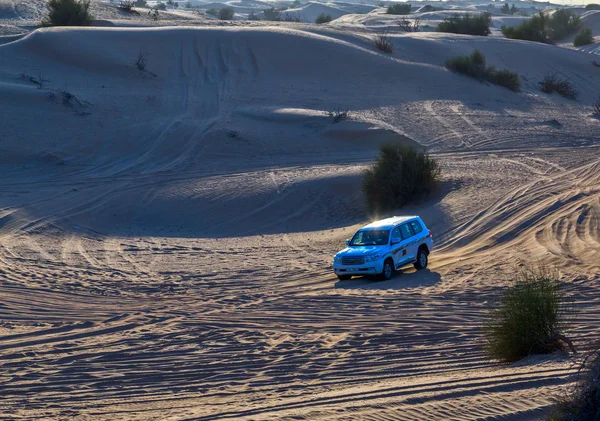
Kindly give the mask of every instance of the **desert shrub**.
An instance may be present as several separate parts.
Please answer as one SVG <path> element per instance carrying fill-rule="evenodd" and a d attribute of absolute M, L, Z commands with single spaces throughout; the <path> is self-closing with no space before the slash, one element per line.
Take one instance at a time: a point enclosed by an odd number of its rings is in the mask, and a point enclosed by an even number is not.
<path fill-rule="evenodd" d="M 408 147 L 395 144 L 386 144 L 381 147 L 380 155 L 374 165 L 365 171 L 361 189 L 365 195 L 370 211 L 376 213 L 394 210 L 405 205 L 418 197 L 431 191 L 439 184 L 441 175 L 440 168 L 437 162 L 427 154 Z"/>
<path fill-rule="evenodd" d="M 507 70 L 497 70 L 493 67 L 487 66 L 485 56 L 477 50 L 469 56 L 459 56 L 451 58 L 446 61 L 446 67 L 451 71 L 463 74 L 481 81 L 487 81 L 495 85 L 502 86 L 514 91 L 519 91 L 520 87 L 520 80 L 517 73 Z"/>
<path fill-rule="evenodd" d="M 551 75 L 546 75 L 543 80 L 539 84 L 541 89 L 544 93 L 551 94 L 556 91 L 560 95 L 568 99 L 574 100 L 578 98 L 578 93 L 570 82 L 566 79 L 561 79 L 556 73 Z"/>
<path fill-rule="evenodd" d="M 154 10 L 155 9 L 159 11 L 163 11 L 167 10 L 167 8 L 166 4 L 162 3 L 163 2 L 159 2 L 154 6 Z"/>
<path fill-rule="evenodd" d="M 215 8 L 211 8 L 206 10 L 206 14 L 213 16 L 215 16 L 215 17 L 219 14 L 219 10 L 218 10 Z"/>
<path fill-rule="evenodd" d="M 567 10 L 558 10 L 551 17 L 542 11 L 529 19 L 516 26 L 501 26 L 502 33 L 508 38 L 526 40 L 545 43 L 552 43 L 565 37 L 576 30 L 581 24 L 580 18 L 571 11 Z"/>
<path fill-rule="evenodd" d="M 338 123 L 347 119 L 349 114 L 349 110 L 345 110 L 337 109 L 339 110 L 329 111 L 328 114 L 333 120 L 333 124 Z"/>
<path fill-rule="evenodd" d="M 263 13 L 266 21 L 280 21 L 281 19 L 281 12 L 280 10 L 273 7 L 271 7 L 271 8 L 263 10 Z"/>
<path fill-rule="evenodd" d="M 514 72 L 505 69 L 503 70 L 496 70 L 492 67 L 490 67 L 486 69 L 487 71 L 487 77 L 489 82 L 495 85 L 501 86 L 509 89 L 516 92 L 520 91 L 520 79 L 518 74 Z"/>
<path fill-rule="evenodd" d="M 330 15 L 323 13 L 319 15 L 314 23 L 321 24 L 327 23 L 332 21 L 332 17 Z"/>
<path fill-rule="evenodd" d="M 406 15 L 410 13 L 412 8 L 411 4 L 405 3 L 401 3 L 397 4 L 393 4 L 389 6 L 388 7 L 386 12 L 387 14 L 400 15 Z"/>
<path fill-rule="evenodd" d="M 221 20 L 232 20 L 234 15 L 234 9 L 231 7 L 224 7 L 219 10 L 218 18 Z"/>
<path fill-rule="evenodd" d="M 421 18 L 415 18 L 411 20 L 404 18 L 402 18 L 397 22 L 401 29 L 406 32 L 419 32 L 420 27 L 422 22 Z"/>
<path fill-rule="evenodd" d="M 484 327 L 486 343 L 485 350 L 490 358 L 504 362 L 513 362 L 532 354 L 543 354 L 565 349 L 565 343 L 573 349 L 570 341 L 563 336 L 562 332 L 567 326 L 571 312 L 571 307 L 566 301 L 556 273 L 545 269 L 525 269 L 517 275 L 513 285 L 507 290 L 493 308 L 489 312 L 487 321 Z"/>
<path fill-rule="evenodd" d="M 146 54 L 141 48 L 136 59 L 134 63 L 139 70 L 144 71 L 146 68 L 147 61 Z"/>
<path fill-rule="evenodd" d="M 156 5 L 155 7 L 152 7 L 148 12 L 148 16 L 155 21 L 158 21 L 160 16 L 159 10 Z"/>
<path fill-rule="evenodd" d="M 584 8 L 587 10 L 600 10 L 600 4 L 589 4 Z"/>
<path fill-rule="evenodd" d="M 393 51 L 393 43 L 391 38 L 387 33 L 383 33 L 375 36 L 373 40 L 374 45 L 381 51 L 385 52 L 386 53 L 392 53 Z"/>
<path fill-rule="evenodd" d="M 576 48 L 577 47 L 593 43 L 594 42 L 594 38 L 592 34 L 592 30 L 589 28 L 583 28 L 577 35 L 574 39 L 573 44 Z"/>
<path fill-rule="evenodd" d="M 437 30 L 441 32 L 486 36 L 491 33 L 490 28 L 491 16 L 488 12 L 477 15 L 473 15 L 466 13 L 463 15 L 453 16 L 444 20 L 443 22 L 439 23 Z"/>
<path fill-rule="evenodd" d="M 557 11 L 551 16 L 549 24 L 551 32 L 551 36 L 553 41 L 561 40 L 577 30 L 581 25 L 581 19 L 571 10 L 562 9 Z"/>
<path fill-rule="evenodd" d="M 558 401 L 550 415 L 547 421 L 593 421 L 600 419 L 600 350 L 595 350 L 587 355 L 583 360 L 578 372 L 577 379 L 574 386 L 570 387 L 565 394 Z"/>
<path fill-rule="evenodd" d="M 91 24 L 93 18 L 89 11 L 90 4 L 90 0 L 49 0 L 47 4 L 48 16 L 42 20 L 42 26 L 87 26 Z"/>

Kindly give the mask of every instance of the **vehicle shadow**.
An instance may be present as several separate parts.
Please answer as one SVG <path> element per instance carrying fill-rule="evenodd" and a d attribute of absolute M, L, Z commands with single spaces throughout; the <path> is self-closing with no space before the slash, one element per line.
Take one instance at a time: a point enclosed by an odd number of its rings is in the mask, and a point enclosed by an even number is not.
<path fill-rule="evenodd" d="M 410 268 L 402 270 L 396 272 L 395 276 L 389 280 L 381 281 L 373 277 L 357 277 L 350 280 L 335 282 L 335 289 L 352 289 L 375 290 L 396 290 L 429 287 L 436 285 L 441 281 L 441 274 L 427 269 L 419 271 Z"/>

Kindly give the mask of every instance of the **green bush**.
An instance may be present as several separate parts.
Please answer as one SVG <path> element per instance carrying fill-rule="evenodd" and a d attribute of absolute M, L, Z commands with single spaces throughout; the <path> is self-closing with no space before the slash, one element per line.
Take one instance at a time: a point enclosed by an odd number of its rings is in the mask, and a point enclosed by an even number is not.
<path fill-rule="evenodd" d="M 93 18 L 89 11 L 90 4 L 90 0 L 49 0 L 47 4 L 48 16 L 42 20 L 42 26 L 89 26 L 92 22 Z"/>
<path fill-rule="evenodd" d="M 575 100 L 578 98 L 578 93 L 572 85 L 567 79 L 562 79 L 556 73 L 551 75 L 546 75 L 543 80 L 539 84 L 541 89 L 544 93 L 551 94 L 556 91 L 560 95 L 568 99 Z"/>
<path fill-rule="evenodd" d="M 163 11 L 167 10 L 167 8 L 166 4 L 162 3 L 163 2 L 158 2 L 154 7 L 154 9 L 158 11 L 159 10 Z"/>
<path fill-rule="evenodd" d="M 504 362 L 513 362 L 532 354 L 543 354 L 565 349 L 564 344 L 573 345 L 561 333 L 567 327 L 568 317 L 571 312 L 571 307 L 567 304 L 556 273 L 541 269 L 534 270 L 526 269 L 517 275 L 513 286 L 507 290 L 488 315 L 488 319 L 485 325 L 486 352 L 490 358 Z"/>
<path fill-rule="evenodd" d="M 441 175 L 440 168 L 436 161 L 427 154 L 414 149 L 394 144 L 386 144 L 381 147 L 380 156 L 372 167 L 365 171 L 362 186 L 362 190 L 365 195 L 370 212 L 376 213 L 394 210 L 405 205 L 414 199 L 433 190 L 439 184 Z"/>
<path fill-rule="evenodd" d="M 491 16 L 488 12 L 477 15 L 472 15 L 468 13 L 458 16 L 453 16 L 444 20 L 443 22 L 439 23 L 437 30 L 440 32 L 486 36 L 491 33 L 490 28 Z"/>
<path fill-rule="evenodd" d="M 587 10 L 600 10 L 600 4 L 589 4 L 584 8 Z"/>
<path fill-rule="evenodd" d="M 232 20 L 234 15 L 234 9 L 231 7 L 224 7 L 219 10 L 218 18 L 221 20 Z"/>
<path fill-rule="evenodd" d="M 271 8 L 263 10 L 263 12 L 265 20 L 270 21 L 280 21 L 281 19 L 281 11 L 272 7 Z"/>
<path fill-rule="evenodd" d="M 558 401 L 553 411 L 547 421 L 579 421 L 596 420 L 600 419 L 600 350 L 596 350 L 587 355 L 579 369 L 577 381 L 574 387 L 569 389 L 565 395 Z"/>
<path fill-rule="evenodd" d="M 470 56 L 460 56 L 451 58 L 446 61 L 446 67 L 451 71 L 463 74 L 481 81 L 487 81 L 495 85 L 502 86 L 514 91 L 519 91 L 520 87 L 520 80 L 518 74 L 507 70 L 496 70 L 494 67 L 486 66 L 485 56 L 477 50 Z"/>
<path fill-rule="evenodd" d="M 395 4 L 388 6 L 386 13 L 388 14 L 399 15 L 405 15 L 410 13 L 412 8 L 412 5 L 407 3 L 397 3 L 399 4 Z"/>
<path fill-rule="evenodd" d="M 319 15 L 314 23 L 321 24 L 327 23 L 332 21 L 332 17 L 330 15 L 323 13 Z"/>
<path fill-rule="evenodd" d="M 583 28 L 577 35 L 574 39 L 573 46 L 577 47 L 590 44 L 594 42 L 594 38 L 592 34 L 592 30 L 589 28 Z"/>
<path fill-rule="evenodd" d="M 560 10 L 550 16 L 543 12 L 535 15 L 529 19 L 516 26 L 501 26 L 502 33 L 508 38 L 526 40 L 544 43 L 553 43 L 564 38 L 580 27 L 581 21 L 579 17 L 569 10 Z"/>
<path fill-rule="evenodd" d="M 219 13 L 219 10 L 215 8 L 211 8 L 206 10 L 206 14 L 217 17 Z"/>

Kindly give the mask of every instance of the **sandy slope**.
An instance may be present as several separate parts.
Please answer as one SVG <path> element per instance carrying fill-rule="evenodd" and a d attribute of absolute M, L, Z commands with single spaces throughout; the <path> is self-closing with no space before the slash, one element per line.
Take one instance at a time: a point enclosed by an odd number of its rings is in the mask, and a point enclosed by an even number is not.
<path fill-rule="evenodd" d="M 599 121 L 591 116 L 589 105 L 600 89 L 598 71 L 584 53 L 534 43 L 436 34 L 396 35 L 393 56 L 378 54 L 366 36 L 319 27 L 243 29 L 56 29 L 40 31 L 0 47 L 0 200 L 0 419 L 255 419 L 398 419 L 537 419 L 551 403 L 551 393 L 570 381 L 573 360 L 562 356 L 541 357 L 503 368 L 490 363 L 482 355 L 481 325 L 485 311 L 519 264 L 537 262 L 556 265 L 563 271 L 568 291 L 580 311 L 570 334 L 583 349 L 598 337 L 600 237 Z M 444 166 L 444 186 L 435 195 L 401 212 L 421 214 L 434 232 L 437 248 L 428 271 L 407 270 L 387 283 L 360 279 L 338 283 L 329 270 L 331 256 L 366 218 L 359 186 L 360 174 L 384 140 L 426 145 Z M 523 79 L 523 92 L 518 94 L 447 72 L 442 65 L 448 57 L 478 48 L 492 65 L 517 71 Z M 581 95 L 579 102 L 541 94 L 536 84 L 550 68 L 571 78 Z M 333 125 L 327 110 L 350 109 L 350 120 Z M 132 64 L 141 49 L 148 55 L 146 72 Z M 42 90 L 23 74 L 46 80 Z"/>

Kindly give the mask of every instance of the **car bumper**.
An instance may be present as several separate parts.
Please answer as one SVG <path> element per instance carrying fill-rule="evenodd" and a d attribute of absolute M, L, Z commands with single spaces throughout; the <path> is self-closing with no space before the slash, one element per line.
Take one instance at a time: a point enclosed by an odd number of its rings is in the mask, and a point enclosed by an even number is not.
<path fill-rule="evenodd" d="M 333 268 L 336 275 L 349 275 L 353 276 L 368 275 L 373 275 L 380 274 L 383 269 L 383 262 L 379 261 L 380 262 L 372 262 L 366 263 L 362 265 L 345 265 L 333 263 Z"/>

